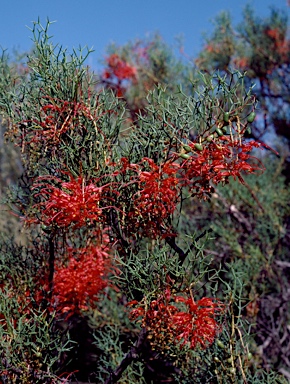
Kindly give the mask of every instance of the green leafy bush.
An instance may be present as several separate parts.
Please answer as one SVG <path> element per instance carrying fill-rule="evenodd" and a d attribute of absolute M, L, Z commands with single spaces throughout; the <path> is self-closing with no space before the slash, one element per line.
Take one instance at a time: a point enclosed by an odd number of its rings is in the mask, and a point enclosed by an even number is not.
<path fill-rule="evenodd" d="M 6 136 L 20 149 L 23 173 L 18 185 L 7 194 L 7 200 L 25 227 L 25 245 L 19 246 L 14 239 L 2 241 L 0 271 L 3 282 L 0 289 L 1 377 L 2 382 L 62 383 L 72 379 L 109 383 L 119 382 L 236 383 L 286 382 L 288 353 L 286 346 L 289 339 L 287 324 L 289 320 L 288 295 L 287 227 L 289 214 L 288 192 L 282 175 L 283 162 L 276 159 L 277 154 L 266 145 L 247 137 L 256 115 L 257 99 L 244 73 L 224 67 L 213 75 L 192 70 L 177 61 L 157 36 L 152 44 L 140 42 L 122 49 L 112 47 L 105 62 L 106 68 L 99 78 L 84 65 L 88 52 L 69 53 L 52 43 L 46 26 L 36 23 L 33 28 L 34 48 L 28 59 L 24 77 L 20 75 L 9 89 L 1 86 L 1 112 L 6 122 Z M 7 83 L 16 74 L 3 55 L 2 65 Z"/>

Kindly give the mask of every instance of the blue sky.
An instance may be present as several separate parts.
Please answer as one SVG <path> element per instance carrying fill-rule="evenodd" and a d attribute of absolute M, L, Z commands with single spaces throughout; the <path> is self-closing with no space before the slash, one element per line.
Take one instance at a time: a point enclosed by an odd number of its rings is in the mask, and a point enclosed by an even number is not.
<path fill-rule="evenodd" d="M 168 44 L 174 46 L 177 36 L 183 36 L 185 51 L 189 56 L 195 56 L 201 47 L 203 33 L 209 31 L 212 27 L 210 20 L 214 19 L 217 14 L 223 10 L 229 10 L 235 22 L 241 21 L 243 9 L 248 2 L 243 0 L 81 0 L 8 0 L 1 5 L 0 46 L 11 51 L 15 48 L 20 51 L 28 50 L 32 47 L 31 32 L 26 26 L 31 27 L 33 22 L 39 18 L 43 25 L 47 19 L 57 22 L 50 27 L 50 32 L 53 37 L 53 43 L 59 43 L 70 51 L 74 47 L 85 46 L 92 47 L 96 50 L 90 57 L 88 64 L 96 69 L 100 59 L 105 56 L 107 46 L 111 42 L 121 45 L 131 40 L 143 38 L 155 32 L 159 32 Z M 287 0 L 250 0 L 256 15 L 263 17 L 268 15 L 270 6 L 274 6 L 285 11 L 290 15 L 290 7 L 286 6 Z"/>

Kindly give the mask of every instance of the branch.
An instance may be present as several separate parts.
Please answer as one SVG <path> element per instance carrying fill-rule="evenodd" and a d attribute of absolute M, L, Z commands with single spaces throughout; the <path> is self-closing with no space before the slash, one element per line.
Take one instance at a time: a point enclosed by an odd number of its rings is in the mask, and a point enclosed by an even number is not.
<path fill-rule="evenodd" d="M 111 224 L 117 235 L 118 239 L 122 245 L 124 249 L 127 249 L 130 245 L 128 241 L 125 238 L 120 227 L 117 215 L 114 209 L 111 209 L 109 215 L 110 213 L 110 216 Z"/>
<path fill-rule="evenodd" d="M 121 377 L 123 373 L 127 368 L 133 361 L 138 359 L 139 356 L 142 349 L 143 344 L 146 338 L 146 329 L 144 328 L 143 327 L 136 342 L 134 345 L 121 362 L 119 366 L 114 370 L 116 371 L 111 372 L 109 377 L 105 382 L 105 384 L 110 384 L 117 383 L 118 381 Z"/>
<path fill-rule="evenodd" d="M 290 268 L 290 262 L 283 261 L 279 260 L 275 260 L 274 263 L 278 266 L 282 268 Z"/>
<path fill-rule="evenodd" d="M 187 253 L 185 252 L 176 244 L 175 239 L 174 237 L 167 236 L 165 239 L 166 243 L 178 254 L 179 258 L 180 265 L 181 264 L 184 262 L 187 255 Z"/>
<path fill-rule="evenodd" d="M 53 298 L 52 297 L 53 286 L 54 270 L 55 256 L 54 237 L 54 233 L 51 233 L 49 236 L 48 240 L 49 246 L 49 299 Z"/>
<path fill-rule="evenodd" d="M 188 255 L 196 246 L 196 242 L 206 235 L 207 233 L 212 232 L 212 229 L 210 228 L 203 232 L 198 236 L 194 239 L 194 241 L 186 252 L 185 252 L 176 244 L 175 239 L 174 237 L 166 237 L 165 240 L 166 241 L 168 245 L 170 245 L 173 250 L 179 255 L 179 261 L 181 265 L 182 265 Z"/>
<path fill-rule="evenodd" d="M 213 197 L 219 200 L 224 206 L 227 210 L 230 215 L 239 222 L 239 223 L 244 229 L 246 233 L 253 233 L 254 229 L 251 223 L 246 217 L 243 213 L 240 212 L 234 204 L 232 204 L 228 203 L 226 199 L 221 196 L 217 193 L 213 193 Z M 263 207 L 260 207 L 260 203 L 259 202 L 259 207 L 263 209 Z"/>

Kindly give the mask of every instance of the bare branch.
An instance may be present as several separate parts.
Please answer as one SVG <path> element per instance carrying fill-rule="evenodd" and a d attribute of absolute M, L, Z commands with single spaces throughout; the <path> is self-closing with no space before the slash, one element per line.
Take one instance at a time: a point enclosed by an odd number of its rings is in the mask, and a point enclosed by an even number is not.
<path fill-rule="evenodd" d="M 138 359 L 140 354 L 142 350 L 143 345 L 146 338 L 146 330 L 147 329 L 143 328 L 140 333 L 138 338 L 136 342 L 129 352 L 126 355 L 119 365 L 115 370 L 116 371 L 111 372 L 109 377 L 106 381 L 105 384 L 110 384 L 117 383 L 118 381 L 121 377 L 123 373 L 127 368 L 133 361 Z"/>

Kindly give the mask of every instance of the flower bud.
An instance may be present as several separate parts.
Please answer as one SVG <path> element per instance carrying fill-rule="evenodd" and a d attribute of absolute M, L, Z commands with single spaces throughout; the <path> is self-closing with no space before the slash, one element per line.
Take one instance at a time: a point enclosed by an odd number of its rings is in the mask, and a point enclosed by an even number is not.
<path fill-rule="evenodd" d="M 216 128 L 216 133 L 217 131 L 218 136 L 223 136 L 224 134 L 220 128 Z"/>
<path fill-rule="evenodd" d="M 251 112 L 248 117 L 247 119 L 248 123 L 252 123 L 254 120 L 256 116 L 255 112 Z"/>
<path fill-rule="evenodd" d="M 180 153 L 179 156 L 180 157 L 186 160 L 188 160 L 190 157 L 190 155 L 184 153 Z"/>
<path fill-rule="evenodd" d="M 194 148 L 199 151 L 202 151 L 203 149 L 203 148 L 202 144 L 196 143 L 195 142 Z"/>
<path fill-rule="evenodd" d="M 211 142 L 214 138 L 214 136 L 212 135 L 208 135 L 210 136 L 207 136 L 206 140 L 209 142 Z"/>
<path fill-rule="evenodd" d="M 225 112 L 223 116 L 223 119 L 225 123 L 228 123 L 229 121 L 229 112 Z"/>
<path fill-rule="evenodd" d="M 191 152 L 192 150 L 192 148 L 190 146 L 186 145 L 184 145 L 183 148 L 186 152 Z"/>
<path fill-rule="evenodd" d="M 220 340 L 218 338 L 217 343 L 217 344 L 220 348 L 225 349 L 225 347 L 224 343 Z"/>

